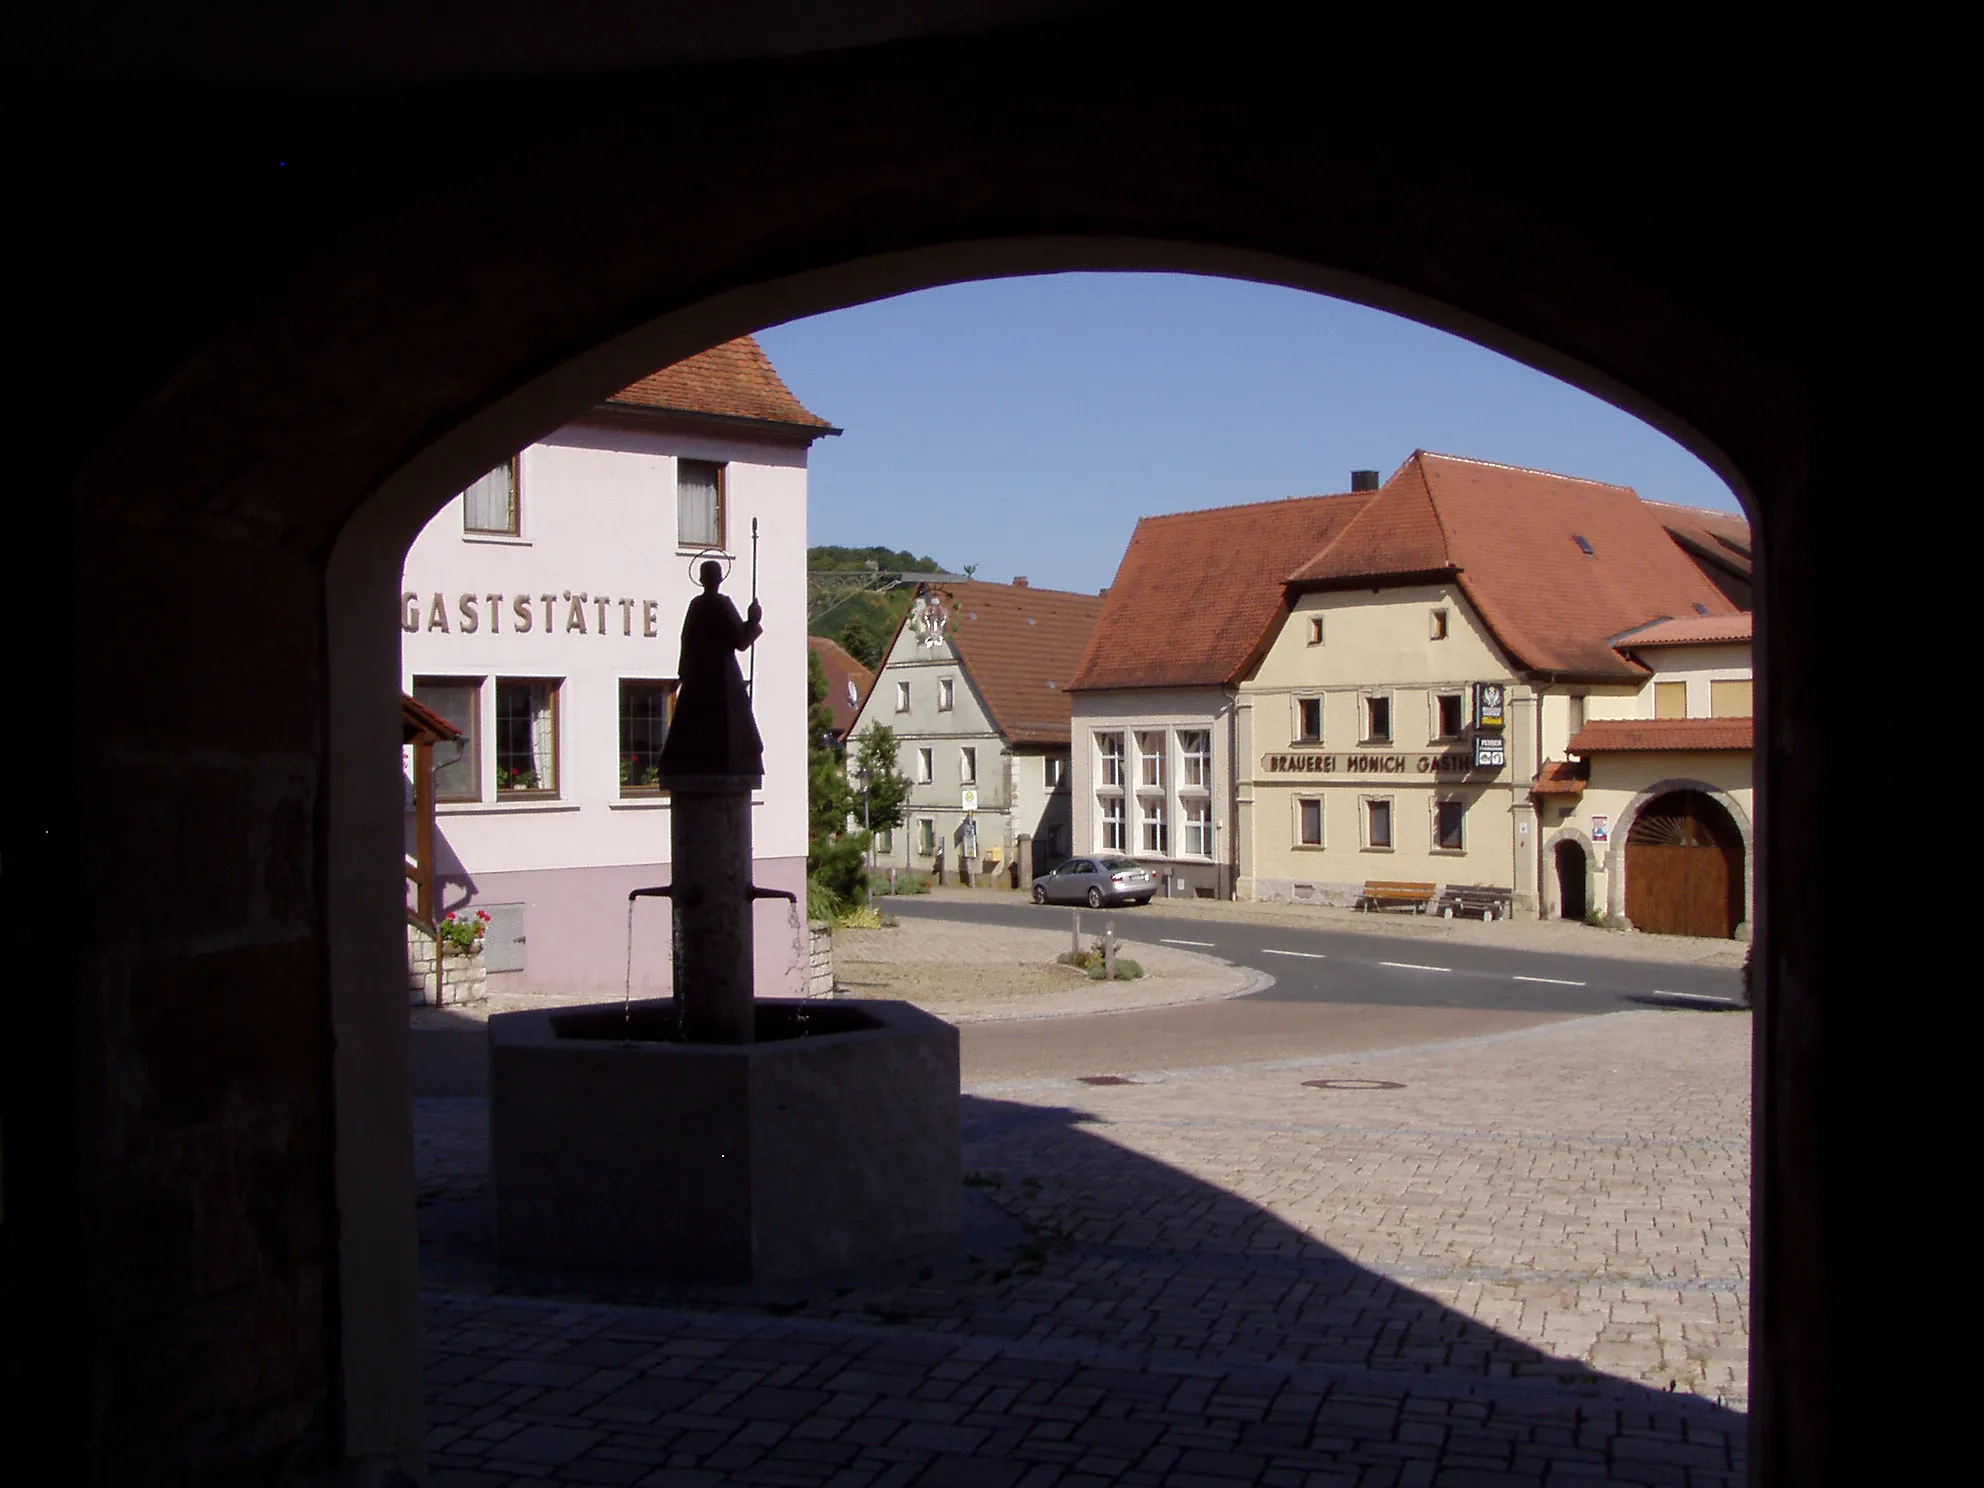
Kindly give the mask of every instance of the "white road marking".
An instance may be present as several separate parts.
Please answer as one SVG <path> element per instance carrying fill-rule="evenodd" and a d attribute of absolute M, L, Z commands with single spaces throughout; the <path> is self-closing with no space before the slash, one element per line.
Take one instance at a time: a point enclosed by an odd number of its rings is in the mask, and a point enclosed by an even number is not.
<path fill-rule="evenodd" d="M 1271 948 L 1263 948 L 1262 953 L 1275 955 L 1308 959 L 1328 959 L 1323 954 Z"/>
<path fill-rule="evenodd" d="M 1523 982 L 1580 987 L 1586 986 L 1587 982 L 1562 979 L 1517 975 L 1512 980 Z"/>
<path fill-rule="evenodd" d="M 1213 947 L 1216 943 L 1179 939 L 1161 938 L 1161 943 L 1174 945 L 1198 947 Z"/>
<path fill-rule="evenodd" d="M 1726 1006 L 1737 1006 L 1741 1004 L 1733 999 L 1715 997 L 1703 994 L 1694 994 L 1682 992 L 1673 992 L 1656 989 L 1651 995 L 1661 996 Z"/>
<path fill-rule="evenodd" d="M 1384 961 L 1377 964 L 1381 966 L 1398 969 L 1408 969 L 1433 972 L 1450 972 L 1451 968 L 1410 963 L 1401 963 Z"/>

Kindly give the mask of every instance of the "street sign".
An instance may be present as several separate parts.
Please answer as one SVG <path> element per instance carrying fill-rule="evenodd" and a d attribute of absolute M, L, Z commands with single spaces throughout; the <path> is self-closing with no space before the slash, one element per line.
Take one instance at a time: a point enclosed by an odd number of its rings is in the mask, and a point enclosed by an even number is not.
<path fill-rule="evenodd" d="M 1477 734 L 1474 738 L 1474 767 L 1478 769 L 1491 768 L 1499 769 L 1506 766 L 1506 751 L 1504 738 L 1500 735 Z"/>
<path fill-rule="evenodd" d="M 1477 728 L 1499 730 L 1505 728 L 1505 685 L 1498 682 L 1475 683 L 1474 690 L 1474 721 Z"/>
<path fill-rule="evenodd" d="M 978 793 L 976 787 L 964 787 L 961 792 L 962 804 L 962 809 L 968 812 L 972 812 L 978 810 Z"/>

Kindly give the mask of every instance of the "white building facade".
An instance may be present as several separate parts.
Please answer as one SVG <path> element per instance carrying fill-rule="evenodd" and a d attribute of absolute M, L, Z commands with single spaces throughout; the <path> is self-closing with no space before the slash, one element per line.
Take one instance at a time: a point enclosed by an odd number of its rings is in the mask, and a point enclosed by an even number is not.
<path fill-rule="evenodd" d="M 713 556 L 731 570 L 724 589 L 742 611 L 756 582 L 765 607 L 763 636 L 740 664 L 752 677 L 754 715 L 765 745 L 765 783 L 752 799 L 756 883 L 804 895 L 806 836 L 804 565 L 807 534 L 807 458 L 811 440 L 832 431 L 794 401 L 748 338 L 656 375 L 527 449 L 441 509 L 410 546 L 403 573 L 403 688 L 464 732 L 461 745 L 436 747 L 436 864 L 439 912 L 488 911 L 487 968 L 516 989 L 588 995 L 619 992 L 629 971 L 628 891 L 669 881 L 670 802 L 655 773 L 674 700 L 681 626 L 700 559 Z M 804 952 L 783 901 L 761 901 L 756 914 L 758 995 L 798 993 L 804 980 Z M 648 898 L 636 906 L 631 978 L 638 996 L 670 989 L 667 901 Z"/>

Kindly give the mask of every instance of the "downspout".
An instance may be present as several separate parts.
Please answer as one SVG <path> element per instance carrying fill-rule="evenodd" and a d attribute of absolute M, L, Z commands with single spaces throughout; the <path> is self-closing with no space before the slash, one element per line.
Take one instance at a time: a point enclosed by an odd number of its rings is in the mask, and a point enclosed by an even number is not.
<path fill-rule="evenodd" d="M 1237 693 L 1227 689 L 1226 703 L 1228 779 L 1227 788 L 1228 808 L 1227 812 L 1228 836 L 1222 893 L 1230 901 L 1236 896 L 1239 854 L 1237 727 Z"/>

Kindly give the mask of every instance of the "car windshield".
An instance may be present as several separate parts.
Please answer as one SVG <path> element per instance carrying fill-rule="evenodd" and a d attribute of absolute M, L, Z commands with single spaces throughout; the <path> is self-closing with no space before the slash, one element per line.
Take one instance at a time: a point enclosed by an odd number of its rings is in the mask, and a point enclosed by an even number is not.
<path fill-rule="evenodd" d="M 1105 872 L 1116 872 L 1137 869 L 1140 865 L 1134 860 L 1123 858 L 1109 858 L 1098 860 L 1098 867 Z"/>

